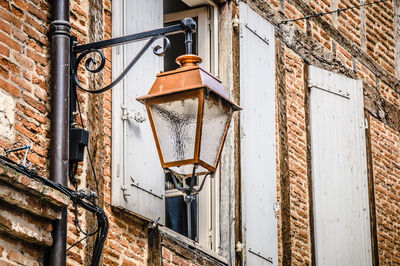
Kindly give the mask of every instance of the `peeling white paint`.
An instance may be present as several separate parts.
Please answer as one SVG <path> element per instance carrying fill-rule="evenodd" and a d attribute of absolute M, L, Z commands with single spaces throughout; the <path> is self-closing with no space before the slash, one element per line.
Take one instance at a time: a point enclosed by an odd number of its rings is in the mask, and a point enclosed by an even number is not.
<path fill-rule="evenodd" d="M 12 141 L 14 138 L 14 130 L 15 110 L 15 103 L 13 97 L 8 95 L 1 91 L 0 92 L 0 137 L 2 138 L 6 138 Z"/>

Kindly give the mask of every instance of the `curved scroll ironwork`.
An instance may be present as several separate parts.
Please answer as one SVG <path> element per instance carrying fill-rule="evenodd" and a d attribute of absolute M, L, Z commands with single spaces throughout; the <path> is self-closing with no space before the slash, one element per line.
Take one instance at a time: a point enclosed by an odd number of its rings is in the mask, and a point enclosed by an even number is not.
<path fill-rule="evenodd" d="M 77 57 L 74 68 L 74 81 L 77 87 L 86 92 L 96 94 L 104 92 L 112 88 L 124 78 L 131 69 L 143 55 L 150 46 L 157 40 L 161 38 L 165 41 L 165 45 L 163 49 L 159 44 L 153 48 L 153 53 L 158 56 L 165 56 L 166 53 L 170 46 L 170 42 L 168 38 L 164 35 L 159 35 L 151 38 L 143 47 L 119 76 L 113 81 L 108 85 L 100 89 L 96 90 L 89 90 L 83 87 L 79 81 L 77 72 L 80 64 L 83 59 L 88 55 L 94 53 L 100 55 L 101 60 L 97 67 L 97 62 L 92 56 L 86 59 L 85 64 L 85 69 L 92 73 L 98 73 L 103 69 L 105 65 L 106 59 L 102 51 L 95 49 L 91 49 L 83 52 Z M 91 65 L 95 65 L 95 68 L 91 68 Z"/>

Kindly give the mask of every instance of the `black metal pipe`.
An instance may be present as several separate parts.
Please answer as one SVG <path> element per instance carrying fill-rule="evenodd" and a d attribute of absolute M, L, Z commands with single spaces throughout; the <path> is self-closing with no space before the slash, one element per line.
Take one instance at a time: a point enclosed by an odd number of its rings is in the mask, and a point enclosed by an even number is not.
<path fill-rule="evenodd" d="M 192 42 L 193 44 L 192 37 L 192 32 L 190 31 L 186 31 L 185 34 L 185 40 L 186 50 L 186 54 L 191 54 L 193 53 L 192 48 Z"/>
<path fill-rule="evenodd" d="M 52 21 L 50 27 L 51 49 L 51 120 L 50 153 L 50 179 L 57 183 L 67 186 L 68 182 L 69 144 L 69 116 L 70 54 L 70 41 L 69 4 L 69 0 L 52 0 Z M 66 265 L 66 250 L 67 228 L 67 209 L 64 208 L 61 219 L 55 222 L 53 229 L 53 244 L 49 250 L 47 260 L 47 265 L 62 266 Z"/>
<path fill-rule="evenodd" d="M 186 18 L 181 21 L 181 23 L 186 26 L 185 27 L 184 32 L 185 30 L 185 38 L 186 54 L 191 54 L 193 53 L 192 48 L 193 39 L 192 41 L 192 35 L 196 30 L 197 26 L 195 21 L 191 18 Z"/>

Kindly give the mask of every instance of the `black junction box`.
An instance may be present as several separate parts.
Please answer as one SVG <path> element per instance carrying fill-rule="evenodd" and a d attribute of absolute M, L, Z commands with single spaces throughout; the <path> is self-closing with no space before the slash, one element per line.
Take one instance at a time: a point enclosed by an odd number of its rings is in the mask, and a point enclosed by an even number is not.
<path fill-rule="evenodd" d="M 84 157 L 84 150 L 85 148 L 88 144 L 89 132 L 83 129 L 79 128 L 71 128 L 70 131 L 70 161 L 73 162 L 82 162 Z"/>

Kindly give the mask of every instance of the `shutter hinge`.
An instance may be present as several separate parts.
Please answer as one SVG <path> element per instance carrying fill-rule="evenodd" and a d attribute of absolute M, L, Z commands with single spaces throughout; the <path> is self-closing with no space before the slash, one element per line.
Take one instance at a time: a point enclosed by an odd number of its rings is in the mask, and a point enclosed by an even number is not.
<path fill-rule="evenodd" d="M 122 185 L 121 188 L 123 195 L 124 199 L 125 198 L 129 196 L 131 196 L 131 194 L 127 193 L 127 189 L 125 185 Z"/>
<path fill-rule="evenodd" d="M 337 89 L 332 86 L 325 84 L 326 85 L 316 83 L 314 84 L 312 84 L 308 87 L 313 88 L 315 88 L 326 92 L 331 93 L 335 95 L 343 97 L 347 99 L 350 99 L 350 93 L 347 92 L 343 90 Z"/>
<path fill-rule="evenodd" d="M 153 222 L 148 225 L 148 228 L 157 228 L 160 220 L 161 220 L 161 217 L 157 217 L 157 218 L 153 220 Z"/>
<path fill-rule="evenodd" d="M 152 195 L 160 199 L 163 199 L 163 194 L 161 193 L 155 193 L 154 194 L 153 189 L 149 188 L 146 188 L 139 184 L 139 182 L 134 183 L 136 182 L 135 181 L 131 176 L 130 178 L 132 183 L 130 185 L 135 187 Z"/>
<path fill-rule="evenodd" d="M 248 23 L 245 23 L 244 26 L 246 28 L 256 36 L 268 45 L 269 45 L 269 41 L 267 37 L 263 36 L 259 33 L 258 33 L 256 29 L 253 29 L 250 25 L 249 27 Z"/>
<path fill-rule="evenodd" d="M 369 128 L 368 120 L 365 118 L 364 123 L 364 128 L 367 129 Z"/>
<path fill-rule="evenodd" d="M 134 120 L 138 123 L 142 123 L 146 121 L 146 117 L 141 114 L 140 112 L 133 110 L 128 110 L 128 108 L 123 105 L 121 107 L 122 110 L 121 119 L 125 121 L 126 119 L 127 121 L 129 117 L 130 118 Z"/>
<path fill-rule="evenodd" d="M 272 265 L 273 263 L 273 257 L 269 256 L 269 257 L 262 256 L 259 251 L 255 251 L 250 248 L 249 247 L 248 252 L 253 254 L 257 256 L 262 259 L 266 260 L 266 261 L 271 263 Z"/>

